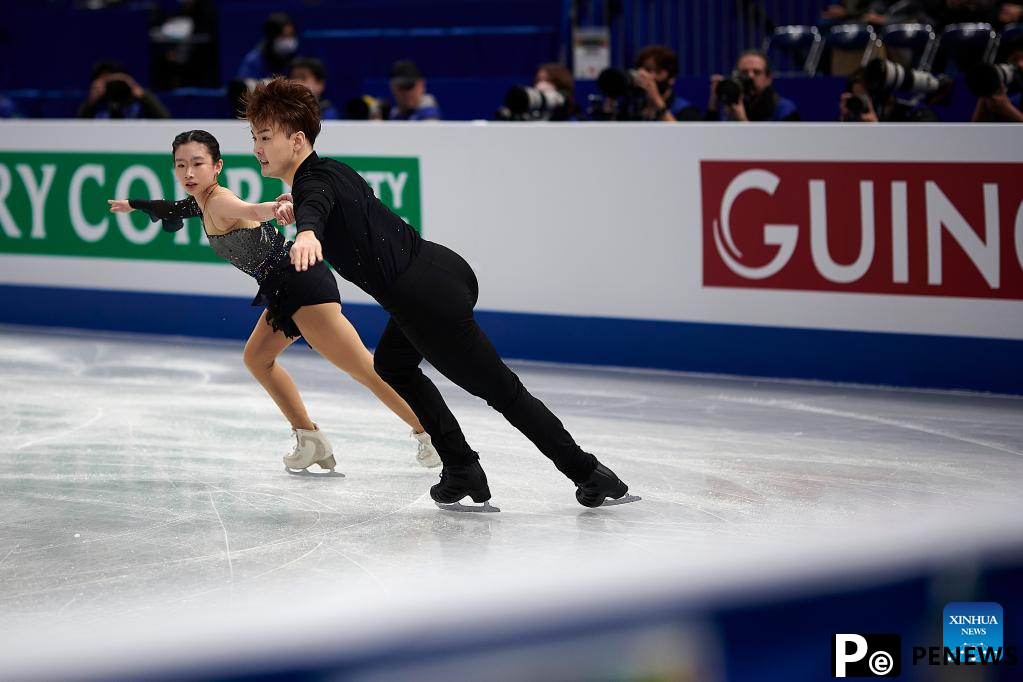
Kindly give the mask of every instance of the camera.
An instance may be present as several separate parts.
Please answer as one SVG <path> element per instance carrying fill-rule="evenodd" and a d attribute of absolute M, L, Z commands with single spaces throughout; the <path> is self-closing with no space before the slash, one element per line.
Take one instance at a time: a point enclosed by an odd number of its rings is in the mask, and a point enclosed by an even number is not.
<path fill-rule="evenodd" d="M 498 118 L 505 120 L 518 120 L 518 121 L 563 119 L 570 100 L 563 92 L 552 89 L 542 89 L 531 86 L 514 86 L 507 91 L 505 98 L 505 106 L 498 113 Z"/>
<path fill-rule="evenodd" d="M 753 92 L 753 82 L 749 77 L 741 73 L 734 73 L 729 77 L 718 82 L 715 88 L 715 95 L 721 104 L 725 106 L 735 106 L 740 100 L 751 96 Z"/>
<path fill-rule="evenodd" d="M 928 103 L 935 104 L 947 104 L 955 81 L 945 76 L 937 76 L 925 71 L 908 68 L 886 59 L 878 58 L 869 62 L 865 68 L 864 76 L 867 89 L 876 94 L 885 94 L 897 91 L 906 92 L 925 96 Z"/>
<path fill-rule="evenodd" d="M 345 118 L 348 120 L 385 120 L 388 116 L 389 111 L 391 106 L 389 101 L 375 98 L 369 95 L 352 98 L 345 104 Z"/>
<path fill-rule="evenodd" d="M 855 121 L 859 121 L 862 116 L 870 111 L 870 104 L 866 95 L 854 94 L 845 101 L 845 106 L 849 116 L 849 120 Z"/>
<path fill-rule="evenodd" d="M 989 97 L 1000 91 L 1003 87 L 1008 91 L 1016 91 L 1023 90 L 1023 72 L 1020 68 L 1013 64 L 1000 63 L 996 64 L 982 63 L 974 66 L 966 74 L 966 84 L 971 93 L 978 97 Z"/>
<path fill-rule="evenodd" d="M 125 112 L 133 102 L 134 98 L 130 85 L 126 81 L 119 78 L 114 78 L 106 81 L 104 92 L 102 99 L 107 105 L 111 118 L 124 118 Z"/>
<path fill-rule="evenodd" d="M 615 98 L 622 97 L 639 92 L 643 92 L 637 71 L 633 69 L 626 70 L 613 68 L 605 68 L 597 77 L 597 87 L 605 96 Z"/>

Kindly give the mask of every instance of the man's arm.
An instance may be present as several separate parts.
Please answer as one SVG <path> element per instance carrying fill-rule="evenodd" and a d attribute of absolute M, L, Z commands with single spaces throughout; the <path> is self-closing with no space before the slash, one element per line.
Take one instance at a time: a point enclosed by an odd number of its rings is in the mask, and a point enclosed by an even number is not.
<path fill-rule="evenodd" d="M 311 231 L 318 240 L 323 240 L 330 211 L 338 199 L 335 190 L 328 181 L 314 176 L 307 176 L 298 181 L 292 191 L 295 210 L 296 225 L 298 233 Z"/>
<path fill-rule="evenodd" d="M 304 271 L 323 259 L 321 241 L 324 236 L 330 212 L 338 198 L 332 185 L 325 179 L 310 175 L 297 180 L 292 190 L 296 226 L 298 233 L 290 252 L 293 265 L 299 271 Z"/>

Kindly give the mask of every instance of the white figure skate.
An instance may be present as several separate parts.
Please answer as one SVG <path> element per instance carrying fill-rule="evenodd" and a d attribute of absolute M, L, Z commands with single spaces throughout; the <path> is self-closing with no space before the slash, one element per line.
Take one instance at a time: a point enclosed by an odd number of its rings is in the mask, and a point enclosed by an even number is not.
<path fill-rule="evenodd" d="M 314 430 L 296 429 L 291 430 L 296 439 L 296 443 L 291 453 L 283 458 L 286 471 L 291 474 L 324 477 L 344 477 L 343 473 L 335 472 L 336 462 L 330 443 L 314 423 Z M 329 471 L 315 473 L 308 470 L 313 464 Z"/>
<path fill-rule="evenodd" d="M 442 465 L 442 461 L 438 453 L 433 444 L 430 436 L 427 432 L 417 433 L 413 431 L 410 435 L 418 441 L 418 449 L 416 457 L 417 462 L 422 466 L 428 468 L 434 468 Z"/>

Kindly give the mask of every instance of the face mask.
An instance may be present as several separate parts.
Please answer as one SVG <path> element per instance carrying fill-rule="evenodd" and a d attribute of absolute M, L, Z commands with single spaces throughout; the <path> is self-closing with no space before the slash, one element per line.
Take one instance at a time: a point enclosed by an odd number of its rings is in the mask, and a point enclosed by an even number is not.
<path fill-rule="evenodd" d="M 273 49 L 277 55 L 282 56 L 293 54 L 297 52 L 298 42 L 297 38 L 293 37 L 280 37 L 274 40 Z"/>

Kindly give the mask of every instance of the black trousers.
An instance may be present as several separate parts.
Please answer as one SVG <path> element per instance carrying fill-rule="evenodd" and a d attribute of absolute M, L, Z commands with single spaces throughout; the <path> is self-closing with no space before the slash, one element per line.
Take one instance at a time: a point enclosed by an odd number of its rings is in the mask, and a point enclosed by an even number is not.
<path fill-rule="evenodd" d="M 410 406 L 429 434 L 445 465 L 466 464 L 478 460 L 477 454 L 467 443 L 460 427 L 433 383 L 419 368 L 424 357 L 443 375 L 468 392 L 483 399 L 521 432 L 568 477 L 578 483 L 588 478 L 598 464 L 596 458 L 579 447 L 558 418 L 540 401 L 529 393 L 518 378 L 503 362 L 490 341 L 475 321 L 473 311 L 478 298 L 478 282 L 469 264 L 449 248 L 424 240 L 412 264 L 379 300 L 391 316 L 374 355 L 375 370 Z"/>

